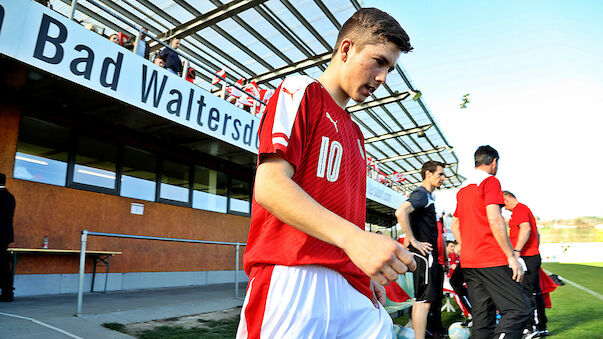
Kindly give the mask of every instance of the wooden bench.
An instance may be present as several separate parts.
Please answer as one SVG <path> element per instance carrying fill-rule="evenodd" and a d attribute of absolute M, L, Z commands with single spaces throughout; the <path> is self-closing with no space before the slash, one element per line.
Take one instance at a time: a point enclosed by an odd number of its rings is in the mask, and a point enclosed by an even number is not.
<path fill-rule="evenodd" d="M 7 252 L 12 255 L 13 263 L 12 268 L 13 282 L 19 257 L 25 255 L 75 255 L 79 256 L 81 252 L 79 249 L 56 249 L 22 248 L 8 248 Z M 101 251 L 87 250 L 85 253 L 87 257 L 92 257 L 94 262 L 93 269 L 91 289 L 93 293 L 97 262 L 106 265 L 106 273 L 105 284 L 103 293 L 106 293 L 109 270 L 110 262 L 110 258 L 115 255 L 121 255 L 123 252 L 109 251 Z"/>
<path fill-rule="evenodd" d="M 386 300 L 386 304 L 385 308 L 393 319 L 401 316 L 411 311 L 414 300 L 414 282 L 412 273 L 408 273 L 399 276 L 397 282 L 400 286 L 412 299 L 400 303 L 392 301 L 388 298 Z"/>

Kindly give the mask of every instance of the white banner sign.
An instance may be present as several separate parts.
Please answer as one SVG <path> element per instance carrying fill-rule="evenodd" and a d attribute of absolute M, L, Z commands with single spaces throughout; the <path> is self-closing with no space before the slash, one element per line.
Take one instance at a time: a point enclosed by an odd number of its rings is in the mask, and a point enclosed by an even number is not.
<path fill-rule="evenodd" d="M 49 9 L 31 0 L 0 0 L 0 53 L 139 108 L 257 154 L 259 145 L 258 130 L 260 119 L 234 106 L 143 58 Z"/>
<path fill-rule="evenodd" d="M 400 206 L 406 199 L 401 193 L 397 192 L 386 186 L 370 178 L 367 178 L 367 186 L 366 191 L 367 199 L 369 199 L 397 210 Z"/>

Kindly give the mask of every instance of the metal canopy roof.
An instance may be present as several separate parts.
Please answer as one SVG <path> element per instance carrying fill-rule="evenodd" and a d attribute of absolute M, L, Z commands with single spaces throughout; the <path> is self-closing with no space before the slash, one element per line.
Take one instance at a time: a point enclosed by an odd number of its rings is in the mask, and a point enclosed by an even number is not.
<path fill-rule="evenodd" d="M 302 0 L 293 2 L 289 0 L 235 0 L 231 1 L 211 0 L 202 1 L 182 0 L 96 0 L 99 4 L 129 20 L 132 24 L 123 21 L 95 5 L 93 0 L 78 0 L 74 19 L 82 23 L 91 23 L 104 29 L 105 36 L 120 31 L 135 37 L 140 26 L 146 27 L 151 34 L 167 39 L 176 35 L 183 36 L 180 50 L 196 64 L 201 64 L 212 70 L 226 69 L 227 77 L 231 82 L 243 78 L 248 81 L 255 80 L 261 87 L 275 89 L 285 75 L 297 73 L 317 77 L 323 72 L 330 58 L 339 28 L 361 6 L 357 0 Z M 417 91 L 403 68 L 399 63 L 393 72 L 389 74 L 387 84 L 380 87 L 366 102 L 347 107 L 365 135 L 367 155 L 376 160 L 380 170 L 386 174 L 405 172 L 407 180 L 401 185 L 395 184 L 396 188 L 407 191 L 421 182 L 420 167 L 425 161 L 434 160 L 446 163 L 444 188 L 459 186 L 463 179 L 458 173 L 458 159 L 426 105 L 420 98 L 416 101 L 409 97 Z M 50 0 L 51 8 L 69 17 L 71 13 L 71 0 Z M 197 73 L 203 81 L 198 85 L 209 90 L 217 90 L 210 83 L 214 74 L 200 68 Z M 151 40 L 151 50 L 161 47 Z"/>

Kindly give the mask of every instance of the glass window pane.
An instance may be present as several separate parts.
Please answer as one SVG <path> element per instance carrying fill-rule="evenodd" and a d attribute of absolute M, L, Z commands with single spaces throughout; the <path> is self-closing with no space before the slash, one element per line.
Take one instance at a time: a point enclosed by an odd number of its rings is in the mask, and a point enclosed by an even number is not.
<path fill-rule="evenodd" d="M 122 169 L 121 184 L 121 196 L 151 201 L 155 201 L 156 181 L 156 159 L 155 155 L 149 152 L 126 146 L 124 152 L 124 157 Z"/>
<path fill-rule="evenodd" d="M 22 119 L 20 128 L 14 167 L 13 176 L 15 178 L 62 186 L 66 184 L 68 152 L 69 130 L 51 123 L 25 116 Z"/>
<path fill-rule="evenodd" d="M 250 190 L 249 183 L 247 182 L 236 179 L 233 178 L 231 183 L 230 202 L 230 210 L 233 211 L 245 213 L 250 213 Z"/>
<path fill-rule="evenodd" d="M 227 178 L 226 174 L 200 166 L 196 166 L 193 190 L 193 208 L 207 210 L 217 212 L 226 213 L 227 205 Z"/>
<path fill-rule="evenodd" d="M 117 146 L 112 144 L 84 137 L 78 138 L 77 147 L 73 177 L 73 182 L 106 188 L 115 189 L 116 158 L 117 152 Z"/>
<path fill-rule="evenodd" d="M 165 160 L 163 164 L 160 189 L 160 198 L 189 203 L 189 167 L 185 165 Z"/>

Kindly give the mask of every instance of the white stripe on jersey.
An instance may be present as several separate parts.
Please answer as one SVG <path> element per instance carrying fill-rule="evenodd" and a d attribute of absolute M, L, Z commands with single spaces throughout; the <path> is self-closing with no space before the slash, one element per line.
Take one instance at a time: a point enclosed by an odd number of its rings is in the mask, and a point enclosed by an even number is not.
<path fill-rule="evenodd" d="M 295 76 L 287 77 L 283 82 L 279 91 L 275 111 L 275 117 L 272 131 L 272 135 L 280 133 L 284 134 L 287 138 L 291 138 L 291 133 L 303 96 L 308 85 L 316 81 L 316 80 L 304 75 L 297 75 Z"/>
<path fill-rule="evenodd" d="M 288 146 L 288 141 L 283 137 L 273 137 L 272 139 L 272 143 L 275 144 L 280 144 L 286 147 Z"/>
<path fill-rule="evenodd" d="M 361 155 L 364 160 L 365 158 L 365 157 L 362 147 L 361 143 L 359 139 L 357 139 L 359 150 Z"/>

